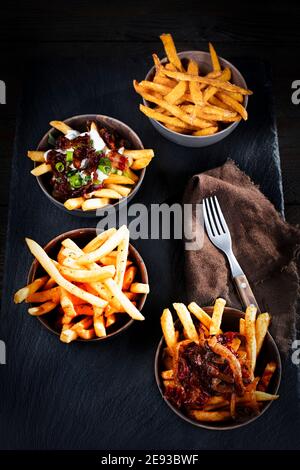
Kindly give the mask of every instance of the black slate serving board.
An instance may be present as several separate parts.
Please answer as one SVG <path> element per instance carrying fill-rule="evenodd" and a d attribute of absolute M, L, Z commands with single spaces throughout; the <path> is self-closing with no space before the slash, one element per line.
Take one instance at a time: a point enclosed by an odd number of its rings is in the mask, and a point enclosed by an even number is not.
<path fill-rule="evenodd" d="M 13 292 L 24 284 L 32 259 L 24 243 L 24 236 L 32 237 L 42 245 L 63 231 L 86 226 L 95 227 L 96 220 L 78 218 L 60 211 L 47 200 L 30 174 L 31 163 L 26 157 L 26 150 L 35 148 L 40 138 L 47 130 L 50 119 L 62 119 L 77 114 L 96 113 L 110 115 L 124 121 L 138 133 L 146 147 L 154 147 L 157 156 L 147 171 L 143 185 L 132 203 L 140 202 L 145 204 L 180 201 L 189 176 L 221 164 L 230 156 L 257 183 L 279 211 L 283 211 L 280 165 L 276 128 L 273 112 L 269 70 L 263 62 L 256 60 L 235 60 L 234 64 L 241 70 L 254 94 L 249 101 L 249 122 L 240 124 L 233 134 L 219 144 L 202 149 L 191 149 L 178 146 L 162 138 L 138 110 L 139 97 L 132 91 L 132 78 L 142 79 L 150 66 L 150 58 L 146 64 L 143 57 L 150 57 L 151 49 L 148 45 L 139 46 L 138 51 L 117 45 L 112 55 L 108 47 L 97 60 L 74 59 L 61 61 L 49 58 L 43 62 L 29 64 L 19 115 L 16 135 L 11 184 L 9 228 L 7 241 L 5 277 L 0 328 L 0 337 L 7 344 L 7 365 L 0 368 L 0 448 L 5 449 L 236 449 L 250 448 L 267 449 L 293 448 L 297 445 L 296 398 L 296 377 L 293 367 L 286 365 L 279 400 L 257 422 L 237 431 L 215 432 L 198 429 L 180 420 L 163 402 L 156 386 L 153 368 L 155 351 L 161 335 L 159 321 L 162 308 L 176 301 L 184 301 L 185 293 L 182 264 L 183 248 L 180 241 L 142 240 L 134 242 L 147 264 L 151 289 L 144 311 L 147 321 L 137 323 L 124 334 L 106 342 L 90 344 L 75 343 L 70 345 L 63 344 L 26 313 L 26 306 L 15 306 L 12 302 Z"/>

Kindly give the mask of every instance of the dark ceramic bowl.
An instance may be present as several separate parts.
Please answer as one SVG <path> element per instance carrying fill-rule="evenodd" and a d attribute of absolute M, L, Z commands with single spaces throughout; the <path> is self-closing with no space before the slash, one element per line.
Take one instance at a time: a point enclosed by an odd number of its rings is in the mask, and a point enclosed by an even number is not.
<path fill-rule="evenodd" d="M 155 377 L 160 393 L 167 404 L 179 417 L 192 424 L 198 427 L 213 430 L 232 430 L 246 425 L 258 419 L 271 405 L 273 401 L 266 402 L 259 415 L 252 417 L 245 421 L 236 423 L 232 421 L 216 423 L 200 422 L 186 415 L 174 406 L 165 398 L 161 374 L 164 369 L 162 356 L 163 350 L 166 346 L 163 336 L 157 348 L 155 359 Z M 260 375 L 269 361 L 274 361 L 278 365 L 268 388 L 268 393 L 277 394 L 280 385 L 282 369 L 280 355 L 276 344 L 271 334 L 267 332 L 262 348 L 257 360 L 256 371 Z M 239 319 L 244 317 L 244 312 L 229 307 L 225 307 L 222 322 L 222 331 L 239 331 Z M 213 311 L 213 307 L 204 307 L 203 309 L 211 316 Z"/>
<path fill-rule="evenodd" d="M 238 125 L 240 121 L 234 122 L 231 124 L 226 125 L 226 127 L 213 135 L 203 136 L 197 136 L 181 134 L 171 130 L 158 121 L 149 118 L 151 123 L 159 133 L 169 140 L 183 146 L 190 147 L 205 147 L 221 141 L 231 133 Z M 201 74 L 206 74 L 212 71 L 211 58 L 209 52 L 197 51 L 186 51 L 178 53 L 178 55 L 184 63 L 188 59 L 192 59 L 199 64 L 200 68 Z M 222 68 L 229 67 L 232 73 L 232 77 L 231 82 L 243 88 L 247 88 L 246 81 L 240 72 L 228 61 L 220 57 L 219 58 Z M 152 67 L 146 76 L 145 80 L 153 81 L 155 73 L 155 67 Z M 246 94 L 244 98 L 243 106 L 247 109 L 248 97 Z M 145 106 L 149 107 L 150 103 L 143 99 Z M 167 62 L 167 58 L 161 60 L 162 65 Z"/>
<path fill-rule="evenodd" d="M 67 238 L 74 240 L 81 248 L 96 236 L 96 229 L 90 228 L 84 228 L 82 229 L 76 229 L 59 235 L 45 245 L 44 250 L 49 254 L 51 258 L 55 258 L 58 253 L 61 246 L 61 242 Z M 87 342 L 104 341 L 124 331 L 133 324 L 134 320 L 126 314 L 123 314 L 107 331 L 107 336 L 94 338 L 89 340 L 79 338 L 75 341 Z M 143 260 L 136 249 L 130 244 L 129 247 L 129 256 L 134 262 L 138 269 L 137 281 L 144 283 L 148 283 L 148 274 Z M 60 337 L 60 331 L 55 328 L 55 321 L 57 317 L 56 310 L 53 311 L 41 316 L 37 316 L 38 320 L 50 331 Z M 28 284 L 32 282 L 37 278 L 45 274 L 45 272 L 37 260 L 34 260 L 30 268 L 27 280 Z M 147 294 L 144 294 L 139 296 L 137 304 L 137 308 L 141 311 L 146 300 Z"/>
<path fill-rule="evenodd" d="M 51 174 L 46 174 L 36 177 L 39 185 L 43 192 L 53 204 L 54 204 L 62 210 L 72 215 L 91 218 L 92 217 L 99 217 L 108 210 L 117 210 L 130 201 L 138 191 L 142 183 L 146 170 L 145 168 L 137 172 L 139 180 L 131 192 L 128 196 L 116 201 L 115 203 L 97 210 L 83 211 L 81 209 L 69 210 L 65 208 L 64 204 L 53 197 L 50 182 Z M 64 120 L 65 123 L 76 130 L 83 132 L 86 130 L 86 122 L 92 120 L 97 122 L 101 125 L 117 132 L 122 137 L 129 141 L 132 149 L 144 149 L 143 145 L 137 134 L 128 126 L 124 123 L 114 118 L 103 115 L 90 114 L 75 116 Z M 50 147 L 48 141 L 49 135 L 53 136 L 55 139 L 62 134 L 52 127 L 44 136 L 38 145 L 37 150 L 47 151 Z"/>

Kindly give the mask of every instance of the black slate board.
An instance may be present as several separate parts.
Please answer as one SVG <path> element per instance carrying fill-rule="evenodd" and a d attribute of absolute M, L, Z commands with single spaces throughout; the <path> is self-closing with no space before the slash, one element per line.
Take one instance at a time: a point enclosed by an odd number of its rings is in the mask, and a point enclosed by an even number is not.
<path fill-rule="evenodd" d="M 279 211 L 283 211 L 280 165 L 276 128 L 272 108 L 270 76 L 265 64 L 257 60 L 235 60 L 234 64 L 240 68 L 254 94 L 250 99 L 248 123 L 241 123 L 235 132 L 221 143 L 204 149 L 188 149 L 177 146 L 162 138 L 138 111 L 139 99 L 131 89 L 132 78 L 142 79 L 151 63 L 143 61 L 152 51 L 148 45 L 128 46 L 116 45 L 112 55 L 110 47 L 104 47 L 98 60 L 51 60 L 28 65 L 28 72 L 19 114 L 12 171 L 9 226 L 0 336 L 7 344 L 7 365 L 0 368 L 1 377 L 0 384 L 0 448 L 5 449 L 193 449 L 297 448 L 297 426 L 295 412 L 297 406 L 295 370 L 288 365 L 284 374 L 280 400 L 260 419 L 243 429 L 224 433 L 211 432 L 195 428 L 179 419 L 162 401 L 155 383 L 153 369 L 155 350 L 161 335 L 159 321 L 162 308 L 174 301 L 185 301 L 182 262 L 182 244 L 177 241 L 141 240 L 134 242 L 146 262 L 150 279 L 151 293 L 144 309 L 147 321 L 136 324 L 123 335 L 105 343 L 64 345 L 44 329 L 37 320 L 27 315 L 25 306 L 15 306 L 12 302 L 13 292 L 24 284 L 32 258 L 25 247 L 24 237 L 29 236 L 43 244 L 61 232 L 79 227 L 95 226 L 96 221 L 77 218 L 64 213 L 49 203 L 29 173 L 32 164 L 26 157 L 26 150 L 34 147 L 52 119 L 62 119 L 76 114 L 95 113 L 107 114 L 123 120 L 137 131 L 146 147 L 154 147 L 157 156 L 148 170 L 141 190 L 132 202 L 155 203 L 180 201 L 189 176 L 220 164 L 230 157 L 257 183 Z"/>

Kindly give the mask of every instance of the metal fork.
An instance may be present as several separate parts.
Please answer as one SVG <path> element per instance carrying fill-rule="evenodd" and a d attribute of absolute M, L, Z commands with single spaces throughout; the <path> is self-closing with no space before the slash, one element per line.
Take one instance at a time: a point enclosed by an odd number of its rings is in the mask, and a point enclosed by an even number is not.
<path fill-rule="evenodd" d="M 244 307 L 248 306 L 251 304 L 256 306 L 259 312 L 258 305 L 247 278 L 237 260 L 232 250 L 232 242 L 230 232 L 220 207 L 217 197 L 213 196 L 203 200 L 203 210 L 205 227 L 210 241 L 219 249 L 224 252 L 228 260 L 234 282 Z"/>

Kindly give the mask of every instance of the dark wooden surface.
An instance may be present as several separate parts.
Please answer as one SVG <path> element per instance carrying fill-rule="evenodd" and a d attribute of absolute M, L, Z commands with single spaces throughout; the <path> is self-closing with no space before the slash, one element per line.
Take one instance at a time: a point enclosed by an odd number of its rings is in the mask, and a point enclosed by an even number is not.
<path fill-rule="evenodd" d="M 18 99 L 25 76 L 29 85 L 32 74 L 32 103 L 27 93 L 26 109 L 21 109 L 22 122 L 15 154 L 23 161 L 25 148 L 34 145 L 53 113 L 76 110 L 81 97 L 73 96 L 74 106 L 65 110 L 54 99 L 48 109 L 42 97 L 56 95 L 51 85 L 43 91 L 43 83 L 48 80 L 43 63 L 57 59 L 57 67 L 62 67 L 60 59 L 88 58 L 102 65 L 103 74 L 109 77 L 112 64 L 120 83 L 124 75 L 127 80 L 136 64 L 141 64 L 141 54 L 145 54 L 144 68 L 137 78 L 142 78 L 150 62 L 149 52 L 161 49 L 158 35 L 162 32 L 173 32 L 179 48 L 206 48 L 208 40 L 213 40 L 221 56 L 233 58 L 261 59 L 270 63 L 273 74 L 273 88 L 279 135 L 286 218 L 294 223 L 300 223 L 300 165 L 298 157 L 300 109 L 291 103 L 291 82 L 300 77 L 300 67 L 297 61 L 299 42 L 299 9 L 268 2 L 249 8 L 234 1 L 230 3 L 230 10 L 218 5 L 204 11 L 197 2 L 189 2 L 189 8 L 181 2 L 165 2 L 160 6 L 154 2 L 146 6 L 142 3 L 130 2 L 120 8 L 115 1 L 103 7 L 99 2 L 52 2 L 46 5 L 26 1 L 26 6 L 11 1 L 2 14 L 2 27 L 0 31 L 1 79 L 6 81 L 8 105 L 0 107 L 0 131 L 1 185 L 0 189 L 1 247 L 5 240 L 11 160 Z M 23 318 L 5 302 L 6 308 L 2 313 L 3 332 L 14 348 L 9 354 L 24 358 L 17 363 L 17 370 L 11 375 L 8 367 L 4 368 L 3 383 L 8 383 L 6 391 L 11 397 L 9 406 L 1 408 L 3 422 L 11 421 L 10 429 L 1 430 L 6 447 L 80 448 L 146 448 L 149 440 L 155 448 L 170 447 L 166 430 L 174 428 L 178 431 L 172 443 L 173 448 L 215 448 L 217 439 L 219 448 L 243 448 L 243 438 L 252 448 L 295 448 L 297 444 L 296 422 L 293 408 L 288 403 L 296 404 L 294 375 L 287 369 L 282 391 L 282 401 L 274 422 L 270 413 L 261 419 L 261 428 L 251 424 L 248 431 L 214 437 L 208 432 L 200 432 L 179 421 L 165 407 L 148 372 L 152 368 L 155 341 L 159 335 L 158 326 L 135 325 L 126 337 L 111 344 L 115 359 L 112 372 L 111 348 L 87 348 L 84 352 L 76 345 L 71 349 L 57 343 L 57 339 L 42 330 L 34 319 Z M 38 239 L 59 232 L 47 219 L 43 227 L 40 220 L 51 211 L 53 219 L 61 221 L 63 215 L 43 201 L 43 206 L 39 205 L 40 192 L 36 186 L 30 198 L 26 196 L 28 178 L 22 178 L 22 166 L 20 162 L 14 167 L 13 192 L 20 195 L 18 217 L 13 216 L 14 224 L 10 253 L 19 249 L 25 223 L 30 235 Z M 172 293 L 160 271 L 152 266 L 152 285 L 165 289 L 163 300 L 154 289 L 153 301 L 146 307 L 149 314 L 161 307 L 160 302 L 172 301 Z M 93 407 L 94 422 L 101 423 L 108 433 L 98 435 L 91 433 L 88 420 L 90 403 L 103 392 L 107 408 L 104 414 Z M 80 401 L 74 404 L 61 374 L 59 359 L 62 354 L 75 383 L 75 395 L 81 392 Z M 158 249 L 166 255 L 160 261 L 168 264 L 175 251 L 166 243 L 152 241 L 148 247 L 139 246 L 146 261 L 151 252 Z M 129 371 L 135 374 L 135 382 L 122 375 L 121 394 L 115 395 L 113 383 L 119 373 L 116 363 L 122 364 L 124 350 Z M 168 157 L 167 147 L 176 148 L 158 136 L 144 118 L 140 125 L 149 146 L 154 135 Z M 14 262 L 13 276 L 19 283 L 30 258 L 24 250 Z M 56 419 L 51 396 L 51 407 L 43 400 L 58 382 L 57 394 L 61 419 Z M 123 405 L 137 392 L 137 409 L 124 412 Z M 126 101 L 130 118 L 134 124 L 137 103 L 136 99 Z M 93 83 L 95 102 L 109 108 L 109 101 L 98 102 L 102 92 Z M 138 436 L 132 434 L 131 423 L 136 421 L 136 411 L 141 427 Z M 257 134 L 264 125 L 264 115 L 257 115 Z M 86 366 L 78 376 L 76 366 L 83 357 Z M 125 112 L 112 97 L 112 107 L 115 112 Z M 112 83 L 123 99 L 128 90 Z M 34 358 L 39 355 L 40 365 L 37 378 Z M 76 225 L 76 219 L 68 216 L 69 228 Z M 78 415 L 72 422 L 67 415 L 75 410 Z M 66 423 L 77 422 L 76 429 L 64 427 Z M 10 315 L 18 316 L 13 329 L 11 325 Z M 156 419 L 163 413 L 166 418 L 163 423 Z M 30 162 L 25 161 L 24 172 L 28 172 Z M 255 66 L 253 70 L 260 75 L 263 69 Z M 99 87 L 108 80 L 99 77 Z M 2 247 L 0 265 L 3 272 L 3 251 Z M 48 352 L 56 350 L 51 362 Z M 60 82 L 54 77 L 54 84 L 58 89 Z M 179 282 L 174 270 L 172 281 Z M 149 411 L 150 398 L 155 396 L 152 406 Z M 147 393 L 140 394 L 142 384 Z M 18 414 L 14 410 L 14 402 L 18 407 Z M 32 393 L 30 403 L 25 399 Z M 82 387 L 87 380 L 90 387 Z M 40 434 L 39 428 L 49 432 Z M 20 345 L 16 338 L 24 339 Z M 157 426 L 150 427 L 153 420 Z M 145 431 L 149 427 L 151 436 Z M 260 164 L 256 161 L 257 172 Z"/>

